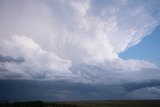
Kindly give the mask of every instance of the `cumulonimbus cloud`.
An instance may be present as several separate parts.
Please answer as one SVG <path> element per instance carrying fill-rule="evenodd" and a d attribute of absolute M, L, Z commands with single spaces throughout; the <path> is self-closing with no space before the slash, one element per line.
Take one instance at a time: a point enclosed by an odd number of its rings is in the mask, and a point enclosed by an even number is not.
<path fill-rule="evenodd" d="M 5 70 L 2 69 L 0 73 L 2 79 L 17 79 L 21 78 L 28 79 L 61 79 L 74 80 L 80 82 L 88 82 L 92 83 L 96 82 L 109 83 L 119 83 L 126 80 L 133 81 L 143 81 L 149 79 L 155 79 L 159 78 L 158 68 L 152 63 L 146 61 L 133 59 L 128 60 L 124 60 L 117 55 L 128 48 L 137 44 L 146 36 L 152 32 L 155 27 L 159 25 L 158 12 L 153 15 L 154 11 L 160 10 L 159 6 L 155 5 L 160 1 L 146 1 L 139 2 L 123 0 L 115 1 L 102 1 L 98 4 L 94 1 L 85 0 L 79 1 L 67 1 L 63 0 L 57 1 L 13 1 L 11 2 L 6 0 L 0 2 L 0 13 L 1 11 L 0 20 L 0 41 L 1 39 L 0 48 L 0 54 L 4 56 L 21 57 L 25 59 L 24 63 L 19 64 L 7 62 L 0 62 L 4 69 L 5 65 Z"/>

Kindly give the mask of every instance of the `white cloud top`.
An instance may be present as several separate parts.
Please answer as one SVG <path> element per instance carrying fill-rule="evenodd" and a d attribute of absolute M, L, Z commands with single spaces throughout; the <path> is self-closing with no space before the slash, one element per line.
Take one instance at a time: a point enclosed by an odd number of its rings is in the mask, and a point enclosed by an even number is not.
<path fill-rule="evenodd" d="M 155 79 L 159 78 L 158 68 L 152 63 L 146 61 L 133 59 L 127 60 L 121 59 L 118 55 L 126 49 L 139 43 L 142 39 L 144 37 L 151 33 L 155 27 L 159 25 L 158 13 L 154 12 L 160 9 L 154 2 L 160 2 L 158 1 L 139 1 L 141 2 L 123 0 L 113 1 L 100 1 L 76 0 L 38 1 L 30 1 L 26 0 L 22 1 L 17 0 L 13 1 L 2 0 L 0 4 L 0 44 L 0 54 L 4 56 L 11 56 L 16 58 L 23 57 L 26 61 L 20 64 L 7 62 L 0 62 L 0 79 L 39 79 L 74 80 L 78 82 L 91 82 L 89 83 L 99 82 L 111 84 L 129 81 L 140 81 L 150 79 Z"/>

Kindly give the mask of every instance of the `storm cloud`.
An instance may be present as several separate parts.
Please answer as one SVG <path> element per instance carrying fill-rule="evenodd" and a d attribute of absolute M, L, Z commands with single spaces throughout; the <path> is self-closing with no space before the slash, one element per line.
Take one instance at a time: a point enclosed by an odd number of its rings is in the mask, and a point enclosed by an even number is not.
<path fill-rule="evenodd" d="M 40 1 L 36 0 L 32 1 L 26 0 L 15 0 L 11 1 L 5 0 L 1 0 L 0 3 L 0 44 L 0 79 L 12 79 L 47 80 L 59 80 L 70 81 L 78 83 L 101 84 L 116 85 L 131 82 L 137 82 L 159 80 L 160 76 L 160 70 L 155 64 L 144 60 L 133 59 L 125 60 L 118 56 L 127 49 L 140 43 L 143 38 L 151 33 L 160 23 L 159 17 L 160 5 L 160 0 L 143 0 L 139 2 L 132 0 L 105 1 L 87 0 L 52 0 Z M 20 62 L 20 64 L 16 63 Z"/>
<path fill-rule="evenodd" d="M 110 100 L 139 99 L 159 99 L 160 91 L 160 84 L 158 85 L 159 84 L 150 85 L 150 83 L 145 83 L 147 84 L 140 87 L 136 87 L 141 85 L 139 84 L 132 84 L 132 89 L 127 89 L 126 90 L 127 86 L 121 85 L 116 85 L 92 84 L 87 84 L 77 83 L 62 81 L 44 81 L 24 80 L 1 80 L 0 83 L 0 100 L 4 100 L 4 99 L 12 101 L 20 100 L 25 101 L 35 100 L 50 101 L 67 101 L 86 100 Z"/>
<path fill-rule="evenodd" d="M 25 62 L 25 59 L 22 57 L 14 58 L 11 56 L 4 56 L 0 55 L 0 62 L 5 63 L 5 62 L 14 63 L 20 63 Z"/>

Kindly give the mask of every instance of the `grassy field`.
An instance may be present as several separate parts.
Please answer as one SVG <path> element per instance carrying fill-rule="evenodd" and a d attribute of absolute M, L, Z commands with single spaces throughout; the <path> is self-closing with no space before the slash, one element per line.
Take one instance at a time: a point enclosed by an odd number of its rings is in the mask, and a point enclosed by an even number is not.
<path fill-rule="evenodd" d="M 160 107 L 160 100 L 132 100 L 128 101 L 130 100 L 124 101 L 126 100 L 122 100 L 120 101 L 85 101 L 69 102 L 43 102 L 39 101 L 25 102 L 11 102 L 13 103 L 6 101 L 1 101 L 0 106 L 1 107 Z"/>

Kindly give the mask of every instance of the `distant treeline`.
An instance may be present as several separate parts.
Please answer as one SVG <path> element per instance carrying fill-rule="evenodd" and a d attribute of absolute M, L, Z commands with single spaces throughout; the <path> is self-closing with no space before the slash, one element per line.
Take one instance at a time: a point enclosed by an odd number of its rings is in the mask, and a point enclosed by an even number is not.
<path fill-rule="evenodd" d="M 0 107 L 160 107 L 160 100 L 123 100 L 119 101 L 121 100 L 115 101 L 117 100 L 113 101 L 114 100 L 110 101 L 79 101 L 75 102 L 77 101 L 69 102 L 49 102 L 35 101 L 25 102 L 21 102 L 15 101 L 17 102 L 1 101 L 0 103 Z"/>
<path fill-rule="evenodd" d="M 0 107 L 78 107 L 74 104 L 72 104 L 60 102 L 59 103 L 57 102 L 51 102 L 53 103 L 50 102 L 46 103 L 48 102 L 37 101 L 23 102 L 12 102 L 6 101 L 2 101 L 1 100 Z"/>

